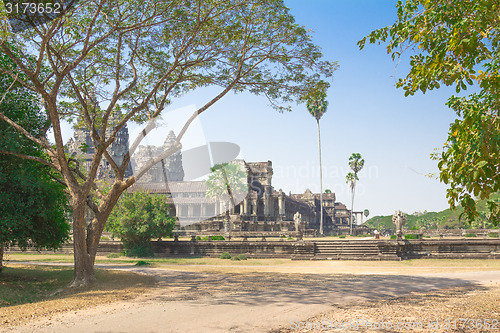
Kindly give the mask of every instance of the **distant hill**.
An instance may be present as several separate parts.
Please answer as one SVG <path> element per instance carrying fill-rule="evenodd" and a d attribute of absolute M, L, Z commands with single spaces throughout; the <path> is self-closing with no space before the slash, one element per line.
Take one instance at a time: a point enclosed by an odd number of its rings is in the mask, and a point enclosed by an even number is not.
<path fill-rule="evenodd" d="M 461 221 L 459 221 L 459 216 L 464 210 L 461 206 L 456 208 L 454 211 L 448 209 L 438 212 L 428 212 L 420 213 L 418 212 L 411 214 L 406 213 L 407 220 L 405 227 L 407 229 L 454 229 L 463 228 L 467 229 L 472 228 L 479 228 L 483 227 L 483 222 L 485 228 L 490 228 L 495 227 L 487 222 L 486 214 L 488 213 L 486 200 L 479 200 L 477 204 L 478 210 L 480 217 L 471 224 L 464 215 Z M 385 229 L 395 230 L 395 226 L 392 222 L 392 215 L 388 216 L 376 216 L 363 223 L 371 228 L 375 228 L 379 230 L 387 230 Z M 490 200 L 500 201 L 500 193 L 495 193 L 490 198 Z"/>

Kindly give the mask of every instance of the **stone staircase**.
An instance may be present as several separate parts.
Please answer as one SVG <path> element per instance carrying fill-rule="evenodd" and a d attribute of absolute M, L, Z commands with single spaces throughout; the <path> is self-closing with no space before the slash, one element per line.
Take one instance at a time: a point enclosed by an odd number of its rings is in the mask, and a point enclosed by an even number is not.
<path fill-rule="evenodd" d="M 315 242 L 314 256 L 313 260 L 394 260 L 401 260 L 397 253 L 397 245 L 375 240 L 337 240 L 333 241 L 321 241 Z"/>

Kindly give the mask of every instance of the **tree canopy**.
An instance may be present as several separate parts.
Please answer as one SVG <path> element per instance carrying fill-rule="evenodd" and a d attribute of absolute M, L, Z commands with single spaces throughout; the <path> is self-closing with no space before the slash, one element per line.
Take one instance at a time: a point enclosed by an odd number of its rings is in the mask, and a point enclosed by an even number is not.
<path fill-rule="evenodd" d="M 166 198 L 159 195 L 155 195 L 145 192 L 136 191 L 132 194 L 125 194 L 122 196 L 110 215 L 106 226 L 106 230 L 121 238 L 126 250 L 126 254 L 132 256 L 153 256 L 153 250 L 150 241 L 154 238 L 158 238 L 171 236 L 176 222 L 175 218 L 168 215 L 169 209 Z"/>
<path fill-rule="evenodd" d="M 40 165 L 34 161 L 21 159 L 15 154 L 28 154 L 35 157 L 47 159 L 42 148 L 19 133 L 5 122 L 0 120 L 0 151 L 11 151 L 12 155 L 0 154 L 0 213 L 0 268 L 1 272 L 3 247 L 16 245 L 23 249 L 32 246 L 36 248 L 57 249 L 69 238 L 70 225 L 67 221 L 69 209 L 66 195 L 63 186 L 52 179 L 50 175 L 53 171 L 48 167 Z M 28 90 L 22 86 L 14 84 L 13 80 L 0 74 L 0 111 L 11 119 L 22 125 L 30 135 L 35 135 L 47 125 L 47 120 L 35 93 Z M 4 57 L 0 56 L 0 63 L 6 65 L 9 61 Z"/>
<path fill-rule="evenodd" d="M 420 90 L 424 93 L 428 90 L 437 89 L 442 85 L 453 86 L 458 93 L 473 85 L 475 92 L 463 97 L 451 96 L 446 104 L 457 113 L 458 118 L 450 127 L 447 140 L 444 144 L 443 151 L 439 158 L 440 180 L 451 186 L 447 191 L 447 197 L 452 208 L 459 202 L 464 208 L 464 213 L 471 222 L 479 216 L 473 196 L 480 199 L 488 199 L 492 193 L 500 190 L 500 121 L 499 117 L 500 67 L 500 35 L 499 24 L 500 4 L 494 0 L 476 1 L 414 0 L 396 2 L 397 20 L 393 25 L 376 30 L 358 42 L 361 49 L 367 43 L 387 43 L 387 52 L 395 59 L 400 58 L 404 52 L 413 52 L 410 58 L 410 70 L 404 78 L 399 78 L 396 85 L 405 91 L 405 96 L 412 95 Z M 490 221 L 498 223 L 500 216 L 500 204 L 490 199 Z"/>

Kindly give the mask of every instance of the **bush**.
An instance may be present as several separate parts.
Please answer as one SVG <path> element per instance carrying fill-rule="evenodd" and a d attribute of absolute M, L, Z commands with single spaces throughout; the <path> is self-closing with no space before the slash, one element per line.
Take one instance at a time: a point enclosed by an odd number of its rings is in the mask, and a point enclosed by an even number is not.
<path fill-rule="evenodd" d="M 393 239 L 397 239 L 397 236 L 396 235 L 392 235 L 391 234 L 390 239 L 395 240 Z"/>
<path fill-rule="evenodd" d="M 137 266 L 146 266 L 151 265 L 151 263 L 141 260 L 139 261 L 134 265 Z"/>
<path fill-rule="evenodd" d="M 203 239 L 199 236 L 197 236 L 194 238 L 198 241 L 202 240 Z"/>
<path fill-rule="evenodd" d="M 231 255 L 227 252 L 223 252 L 220 257 L 220 259 L 231 259 Z"/>
<path fill-rule="evenodd" d="M 497 232 L 490 232 L 489 234 L 488 232 L 488 237 L 495 238 L 499 238 L 499 233 Z"/>
<path fill-rule="evenodd" d="M 419 239 L 419 235 L 417 234 L 408 234 L 403 237 L 406 239 Z"/>
<path fill-rule="evenodd" d="M 221 235 L 217 236 L 211 236 L 211 239 L 216 241 L 219 240 L 225 240 L 225 238 Z M 200 236 L 196 236 L 198 237 L 195 239 L 203 241 L 207 241 L 209 240 L 209 236 L 205 236 L 200 238 L 200 239 L 197 238 Z"/>
<path fill-rule="evenodd" d="M 128 245 L 124 244 L 124 247 L 126 247 L 125 254 L 126 256 L 131 257 L 138 257 L 143 258 L 154 257 L 154 252 L 152 247 L 150 243 L 148 244 L 134 244 Z"/>
<path fill-rule="evenodd" d="M 238 260 L 247 260 L 247 258 L 244 254 L 240 254 L 236 257 L 240 259 Z"/>
<path fill-rule="evenodd" d="M 431 238 L 431 236 L 425 235 L 422 237 L 427 238 Z"/>
<path fill-rule="evenodd" d="M 230 258 L 231 260 L 235 261 L 239 261 L 240 260 L 238 256 L 234 256 Z"/>
<path fill-rule="evenodd" d="M 134 257 L 151 257 L 154 255 L 150 240 L 171 236 L 176 220 L 167 214 L 169 206 L 163 197 L 143 192 L 138 191 L 131 194 L 124 193 L 112 211 L 107 222 L 105 229 L 113 234 L 120 237 L 126 250 L 126 255 Z"/>
<path fill-rule="evenodd" d="M 339 238 L 346 238 L 346 235 L 340 235 Z"/>
<path fill-rule="evenodd" d="M 466 232 L 465 237 L 477 237 L 477 235 L 473 233 L 467 233 Z"/>
<path fill-rule="evenodd" d="M 119 253 L 110 253 L 105 257 L 110 258 L 118 258 L 122 255 Z"/>
<path fill-rule="evenodd" d="M 101 236 L 100 239 L 102 241 L 106 241 L 110 240 L 109 237 L 105 236 Z"/>

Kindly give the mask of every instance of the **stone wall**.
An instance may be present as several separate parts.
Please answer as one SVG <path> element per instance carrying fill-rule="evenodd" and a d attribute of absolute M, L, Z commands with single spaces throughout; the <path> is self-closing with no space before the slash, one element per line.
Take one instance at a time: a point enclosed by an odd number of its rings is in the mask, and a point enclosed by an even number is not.
<path fill-rule="evenodd" d="M 370 260 L 394 260 L 417 259 L 500 259 L 500 239 L 431 239 L 398 241 L 394 240 L 362 240 L 308 241 L 194 241 L 152 241 L 156 257 L 189 257 L 193 256 L 210 257 L 219 257 L 224 251 L 233 255 L 244 254 L 249 258 L 263 258 L 312 259 Z M 124 251 L 121 242 L 115 241 L 102 241 L 99 246 L 98 255 L 103 255 Z M 55 251 L 42 251 L 42 253 L 64 253 L 71 254 L 73 250 L 72 244 L 65 244 L 62 249 Z M 12 248 L 7 252 L 19 252 L 19 248 Z M 28 248 L 28 252 L 37 252 Z"/>

